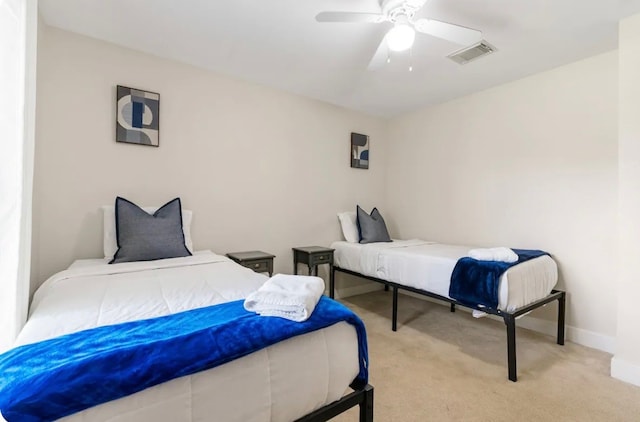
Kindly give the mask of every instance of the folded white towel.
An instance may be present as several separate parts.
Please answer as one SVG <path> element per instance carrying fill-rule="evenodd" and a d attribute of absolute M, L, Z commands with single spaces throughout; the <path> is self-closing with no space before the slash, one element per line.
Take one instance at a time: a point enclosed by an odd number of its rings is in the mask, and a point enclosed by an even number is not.
<path fill-rule="evenodd" d="M 518 256 L 512 249 L 504 247 L 497 247 L 493 248 L 486 248 L 474 249 L 470 250 L 468 256 L 475 259 L 485 261 L 498 261 L 510 263 L 516 262 L 518 260 Z"/>
<path fill-rule="evenodd" d="M 256 291 L 250 294 L 244 301 L 244 308 L 248 311 L 255 312 L 263 316 L 276 316 L 299 322 L 307 320 L 310 316 L 323 293 L 325 288 L 323 280 L 318 277 L 277 274 L 268 280 Z"/>

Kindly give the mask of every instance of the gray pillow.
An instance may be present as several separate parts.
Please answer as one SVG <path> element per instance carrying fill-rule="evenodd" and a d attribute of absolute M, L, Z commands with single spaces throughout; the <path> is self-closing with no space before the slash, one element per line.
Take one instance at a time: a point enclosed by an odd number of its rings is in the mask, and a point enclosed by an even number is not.
<path fill-rule="evenodd" d="M 146 261 L 169 258 L 182 257 L 191 255 L 186 246 L 182 226 L 181 203 L 179 197 L 164 205 L 151 215 L 133 203 L 121 197 L 117 197 L 115 203 L 116 234 L 118 249 L 110 264 L 117 263 L 140 261 Z"/>
<path fill-rule="evenodd" d="M 357 206 L 357 220 L 360 236 L 360 243 L 365 244 L 365 243 L 382 242 L 390 242 L 392 241 L 388 233 L 387 227 L 381 214 L 375 207 L 369 216 L 363 209 Z"/>

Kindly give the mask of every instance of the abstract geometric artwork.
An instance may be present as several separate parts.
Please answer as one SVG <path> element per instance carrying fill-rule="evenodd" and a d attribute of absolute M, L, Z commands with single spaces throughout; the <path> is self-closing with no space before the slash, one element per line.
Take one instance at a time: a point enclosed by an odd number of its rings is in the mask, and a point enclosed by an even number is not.
<path fill-rule="evenodd" d="M 369 137 L 366 135 L 355 133 L 351 133 L 351 167 L 354 168 L 368 169 L 369 161 Z"/>
<path fill-rule="evenodd" d="M 117 92 L 116 125 L 116 141 L 158 147 L 159 145 L 159 108 L 160 94 L 117 85 Z"/>

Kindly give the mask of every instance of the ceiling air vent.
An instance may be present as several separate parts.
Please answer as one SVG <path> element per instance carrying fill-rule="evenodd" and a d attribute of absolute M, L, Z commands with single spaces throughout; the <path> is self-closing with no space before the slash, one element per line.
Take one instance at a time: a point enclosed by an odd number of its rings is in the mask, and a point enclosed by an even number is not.
<path fill-rule="evenodd" d="M 496 51 L 495 47 L 494 47 L 487 42 L 483 40 L 477 44 L 463 48 L 448 55 L 447 57 L 459 64 L 465 64 L 478 58 L 487 55 Z"/>

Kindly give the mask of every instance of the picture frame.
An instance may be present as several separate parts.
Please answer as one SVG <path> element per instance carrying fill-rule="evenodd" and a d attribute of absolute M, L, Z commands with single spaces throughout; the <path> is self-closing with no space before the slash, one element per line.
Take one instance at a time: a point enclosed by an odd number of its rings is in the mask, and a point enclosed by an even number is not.
<path fill-rule="evenodd" d="M 118 85 L 116 88 L 116 142 L 159 147 L 159 118 L 160 94 L 154 92 Z"/>
<path fill-rule="evenodd" d="M 362 134 L 351 132 L 351 148 L 350 159 L 352 168 L 364 169 L 368 169 L 369 165 L 369 136 Z"/>

